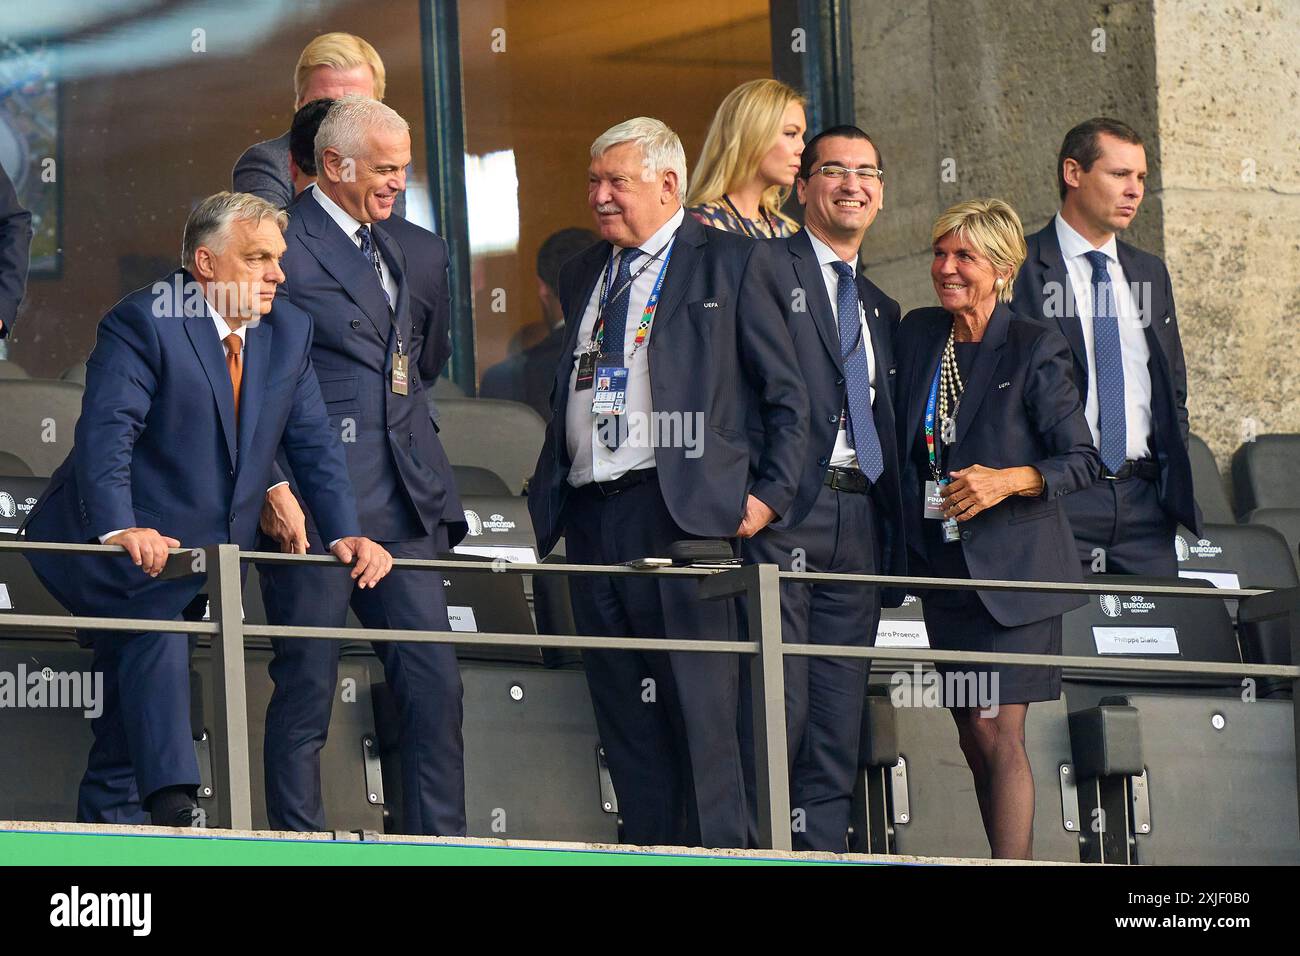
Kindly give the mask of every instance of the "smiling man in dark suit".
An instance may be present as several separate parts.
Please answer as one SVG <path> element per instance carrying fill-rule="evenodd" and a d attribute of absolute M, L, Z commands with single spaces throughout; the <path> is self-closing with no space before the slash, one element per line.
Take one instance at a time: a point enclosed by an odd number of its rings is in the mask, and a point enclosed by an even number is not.
<path fill-rule="evenodd" d="M 559 285 L 568 333 L 554 385 L 551 420 L 529 492 L 528 505 L 543 556 L 564 536 L 569 560 L 589 564 L 612 564 L 665 553 L 678 540 L 749 537 L 793 507 L 806 446 L 808 406 L 767 247 L 745 238 L 706 228 L 682 210 L 687 168 L 680 140 L 662 121 L 639 116 L 609 129 L 592 144 L 587 196 L 603 240 L 562 268 Z M 747 842 L 745 797 L 738 734 L 738 662 L 732 655 L 585 651 L 583 660 L 628 843 L 736 847 Z M 591 578 L 573 589 L 574 617 L 579 634 L 726 639 L 736 635 L 735 602 L 702 602 L 692 583 L 670 578 Z"/>
<path fill-rule="evenodd" d="M 321 534 L 340 561 L 357 561 L 352 571 L 338 569 L 346 581 L 367 589 L 385 575 L 392 561 L 384 550 L 358 534 L 356 508 L 340 442 L 331 428 L 310 358 L 311 318 L 287 301 L 273 299 L 282 271 L 284 213 L 257 197 L 220 192 L 198 204 L 186 223 L 180 271 L 125 298 L 103 318 L 87 368 L 86 390 L 73 448 L 25 522 L 29 540 L 119 544 L 129 555 L 120 559 L 37 552 L 28 558 L 51 593 L 75 615 L 196 620 L 203 610 L 203 575 L 158 580 L 171 548 L 230 542 L 250 550 L 278 448 L 299 476 L 299 488 L 320 520 Z M 154 824 L 191 826 L 199 775 L 190 733 L 189 642 L 181 634 L 100 632 L 82 635 L 94 644 L 94 669 L 104 675 L 106 698 L 78 800 L 79 822 L 144 823 L 147 809 Z"/>
<path fill-rule="evenodd" d="M 796 189 L 805 210 L 805 228 L 791 237 L 771 241 L 781 283 L 796 306 L 789 313 L 790 330 L 810 398 L 810 443 L 805 453 L 795 503 L 784 516 L 742 544 L 747 560 L 810 572 L 901 573 L 905 560 L 899 513 L 901 509 L 893 408 L 895 377 L 893 342 L 900 306 L 863 275 L 858 261 L 862 240 L 881 207 L 883 178 L 880 153 L 866 133 L 854 126 L 838 126 L 816 135 L 805 148 Z M 786 660 L 786 691 L 795 849 L 844 852 L 859 754 L 859 740 L 868 664 L 857 660 L 793 657 Z M 785 643 L 867 645 L 873 644 L 882 600 L 876 587 L 787 583 L 782 584 L 782 630 Z"/>
<path fill-rule="evenodd" d="M 1028 256 L 1015 283 L 1012 307 L 1016 313 L 1035 318 L 1062 332 L 1071 345 L 1076 386 L 1084 397 L 1084 412 L 1103 463 L 1098 483 L 1067 498 L 1066 507 L 1085 570 L 1173 577 L 1178 574 L 1173 535 L 1178 522 L 1199 533 L 1201 516 L 1195 503 L 1189 455 L 1186 368 L 1168 270 L 1161 259 L 1117 239 L 1116 234 L 1130 225 L 1144 196 L 1147 165 L 1141 138 L 1129 125 L 1101 116 L 1078 125 L 1065 135 L 1056 166 L 1062 206 L 1055 219 L 1027 239 Z"/>
<path fill-rule="evenodd" d="M 375 226 L 390 217 L 411 157 L 407 122 L 379 101 L 351 94 L 332 105 L 314 140 L 318 180 L 291 206 L 281 295 L 314 317 L 313 359 L 332 424 L 341 434 L 363 524 L 397 557 L 433 559 L 449 541 L 439 527 L 450 524 L 452 544 L 465 532 L 454 489 L 426 402 L 424 351 L 442 347 L 417 326 L 413 270 L 426 268 L 404 244 Z M 465 831 L 461 682 L 453 648 L 446 644 L 375 642 L 399 710 L 404 832 L 462 836 Z M 268 817 L 274 828 L 317 831 L 326 828 L 320 788 L 319 755 L 327 736 L 337 679 L 337 641 L 277 640 L 271 672 L 276 687 L 267 714 L 265 757 Z M 371 593 L 356 593 L 330 569 L 272 566 L 260 570 L 265 605 L 272 624 L 343 627 L 350 604 L 365 627 L 445 631 L 450 628 L 440 575 L 409 570 L 396 572 Z M 293 527 L 292 467 L 284 469 L 292 485 L 271 492 L 287 500 L 271 507 L 282 516 L 275 525 Z M 321 549 L 319 530 L 308 522 L 307 544 L 313 552 Z M 299 542 L 279 539 L 278 545 L 297 549 Z"/>

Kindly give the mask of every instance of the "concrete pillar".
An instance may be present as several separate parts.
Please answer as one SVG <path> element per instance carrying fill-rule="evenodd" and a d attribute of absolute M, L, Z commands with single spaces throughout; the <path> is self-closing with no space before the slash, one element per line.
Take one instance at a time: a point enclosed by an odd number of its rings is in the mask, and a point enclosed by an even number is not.
<path fill-rule="evenodd" d="M 1300 174 L 1297 126 L 1300 68 L 1300 5 L 1286 0 L 1166 0 L 1100 3 L 1089 0 L 943 0 L 903 5 L 871 0 L 852 0 L 853 75 L 857 121 L 880 143 L 886 170 L 884 208 L 868 236 L 864 256 L 871 276 L 907 308 L 936 304 L 928 274 L 930 226 L 938 212 L 960 199 L 994 195 L 1011 203 L 1030 232 L 1046 223 L 1059 205 L 1054 164 L 1061 139 L 1070 126 L 1093 115 L 1112 115 L 1133 125 L 1146 139 L 1149 174 L 1147 195 L 1135 222 L 1123 239 L 1165 258 L 1171 271 L 1188 362 L 1191 427 L 1211 444 L 1222 468 L 1253 422 L 1259 432 L 1300 431 L 1300 361 L 1292 340 L 1300 307 Z"/>

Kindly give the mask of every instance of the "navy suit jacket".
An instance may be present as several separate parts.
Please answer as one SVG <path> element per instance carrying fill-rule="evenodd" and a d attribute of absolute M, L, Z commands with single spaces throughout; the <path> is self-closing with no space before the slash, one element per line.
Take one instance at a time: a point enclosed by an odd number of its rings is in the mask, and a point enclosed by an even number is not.
<path fill-rule="evenodd" d="M 960 402 L 954 442 L 948 451 L 947 472 L 978 464 L 995 469 L 1031 465 L 1043 475 L 1046 485 L 1041 497 L 1012 496 L 961 524 L 961 543 L 933 546 L 962 547 L 971 578 L 1076 582 L 1083 580 L 1072 533 L 1059 499 L 1092 484 L 1101 467 L 1072 378 L 1069 346 L 1060 334 L 1038 323 L 1018 318 L 1002 303 L 992 314 Z M 911 449 L 921 433 L 930 386 L 951 328 L 951 316 L 940 307 L 909 311 L 898 331 L 899 453 L 903 471 L 903 513 L 907 528 L 908 550 L 914 573 L 928 573 L 923 508 L 924 485 L 931 475 L 918 468 Z M 1015 627 L 1051 617 L 1086 603 L 1085 595 L 981 591 L 979 595 L 991 615 L 1004 626 Z"/>
<path fill-rule="evenodd" d="M 822 271 L 806 229 L 790 237 L 770 240 L 784 285 L 791 291 L 786 300 L 791 302 L 794 290 L 802 289 L 805 308 L 788 312 L 790 333 L 810 399 L 810 436 L 794 504 L 778 526 L 794 528 L 806 517 L 821 490 L 838 432 L 840 415 L 847 397 L 836 312 L 826 292 Z M 900 314 L 899 304 L 858 271 L 857 284 L 871 337 L 874 356 L 876 397 L 873 406 L 873 416 L 880 439 L 885 468 L 873 491 L 877 504 L 883 561 L 880 573 L 901 573 L 906 562 L 902 529 L 899 466 L 894 411 L 897 378 L 893 344 Z"/>
<path fill-rule="evenodd" d="M 289 141 L 290 135 L 288 130 L 277 138 L 252 144 L 238 159 L 232 171 L 232 191 L 249 193 L 264 199 L 280 208 L 288 208 L 295 200 L 293 183 L 289 171 L 290 146 Z M 404 191 L 395 198 L 393 213 L 404 216 L 406 207 Z"/>
<path fill-rule="evenodd" d="M 331 430 L 310 360 L 312 325 L 307 314 L 278 298 L 273 311 L 247 330 L 238 424 L 225 354 L 209 309 L 184 270 L 124 298 L 102 319 L 87 367 L 86 389 L 73 447 L 24 523 L 31 540 L 97 543 L 100 535 L 131 527 L 151 527 L 191 548 L 227 542 L 252 549 L 277 448 L 296 466 L 305 499 L 321 517 L 326 540 L 359 533 L 353 494 L 337 434 Z M 27 557 L 50 592 L 75 614 L 173 619 L 206 585 L 202 575 L 169 580 L 151 578 L 125 558 L 34 553 Z"/>
<path fill-rule="evenodd" d="M 1117 256 L 1128 283 L 1141 283 L 1136 300 L 1142 312 L 1150 355 L 1148 364 L 1152 385 L 1153 453 L 1160 467 L 1159 494 L 1164 511 L 1173 519 L 1200 534 L 1201 514 L 1195 502 L 1190 460 L 1187 449 L 1189 430 L 1186 366 L 1178 328 L 1170 277 L 1163 260 L 1117 239 Z M 1070 344 L 1075 382 L 1081 396 L 1086 398 L 1089 381 L 1086 345 L 1053 219 L 1041 230 L 1027 237 L 1028 254 L 1015 283 L 1012 307 L 1018 315 L 1039 320 L 1060 331 Z"/>
<path fill-rule="evenodd" d="M 446 275 L 433 261 L 439 253 L 445 263 L 445 247 L 433 237 L 413 246 L 410 234 L 397 241 L 391 232 L 377 228 L 371 233 L 397 285 L 397 298 L 391 310 L 374 267 L 307 190 L 289 207 L 290 223 L 285 233 L 287 248 L 281 264 L 287 279 L 277 294 L 313 316 L 314 328 L 312 359 L 332 426 L 341 435 L 364 533 L 379 541 L 396 541 L 436 534 L 445 521 L 449 540 L 438 544 L 455 544 L 464 535 L 465 527 L 450 468 L 430 416 L 423 375 L 440 354 L 445 356 L 445 307 L 437 305 L 436 277 L 414 277 L 420 271 Z M 408 395 L 395 394 L 389 385 L 399 329 L 409 366 Z M 284 474 L 296 486 L 291 463 L 280 461 Z"/>
<path fill-rule="evenodd" d="M 7 336 L 12 330 L 19 305 L 24 294 L 29 264 L 29 254 L 32 237 L 31 214 L 19 203 L 14 187 L 4 170 L 0 166 L 0 338 Z"/>
<path fill-rule="evenodd" d="M 780 287 L 767 244 L 705 227 L 687 214 L 678 231 L 647 346 L 653 411 L 685 416 L 703 415 L 704 428 L 697 452 L 683 447 L 656 447 L 655 460 L 662 494 L 673 520 L 688 534 L 712 538 L 733 538 L 743 517 L 747 493 L 755 495 L 781 516 L 794 506 L 808 441 L 808 399 L 785 321 L 789 289 Z M 601 241 L 568 262 L 561 270 L 558 289 L 566 321 L 566 339 L 555 374 L 546 439 L 529 486 L 528 502 L 541 555 L 549 553 L 564 532 L 570 467 L 566 430 L 569 383 L 582 316 L 611 253 L 611 243 Z M 591 401 L 585 391 L 578 400 Z"/>

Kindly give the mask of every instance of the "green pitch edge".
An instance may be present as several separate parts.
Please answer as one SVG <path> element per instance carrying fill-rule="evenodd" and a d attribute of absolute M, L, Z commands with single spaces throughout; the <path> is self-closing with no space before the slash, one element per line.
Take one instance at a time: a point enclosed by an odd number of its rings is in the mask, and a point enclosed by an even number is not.
<path fill-rule="evenodd" d="M 270 866 L 281 865 L 348 866 L 454 865 L 558 866 L 811 865 L 826 862 L 649 853 L 601 850 L 539 849 L 509 847 L 359 842 L 273 840 L 249 838 L 189 837 L 13 831 L 0 831 L 0 865 L 37 865 Z"/>

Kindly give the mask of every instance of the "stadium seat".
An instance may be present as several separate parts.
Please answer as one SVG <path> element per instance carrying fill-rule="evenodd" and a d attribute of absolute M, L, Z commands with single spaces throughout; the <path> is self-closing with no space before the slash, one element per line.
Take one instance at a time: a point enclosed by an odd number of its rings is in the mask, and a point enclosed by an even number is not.
<path fill-rule="evenodd" d="M 1088 603 L 1063 615 L 1063 652 L 1066 656 L 1133 658 L 1241 663 L 1241 657 L 1231 620 L 1224 602 L 1206 598 L 1143 595 L 1144 585 L 1170 585 L 1178 581 L 1125 575 L 1092 575 L 1087 582 L 1113 586 L 1114 592 L 1091 596 Z M 1170 693 L 1241 694 L 1241 679 L 1196 675 L 1170 675 L 1102 670 L 1066 670 L 1063 674 L 1063 692 L 1071 712 L 1094 707 L 1101 698 L 1126 693 L 1144 693 L 1158 688 Z M 1187 586 L 1209 586 L 1211 582 L 1188 578 L 1180 582 Z"/>
<path fill-rule="evenodd" d="M 5 433 L 0 443 L 4 450 L 16 455 L 28 464 L 37 476 L 49 477 L 73 447 L 75 426 L 80 413 L 83 388 L 78 385 L 66 382 L 28 379 L 0 379 L 0 409 L 4 410 Z"/>
<path fill-rule="evenodd" d="M 491 558 L 502 557 L 512 561 L 534 563 L 538 560 L 535 537 L 525 497 L 510 494 L 485 496 L 461 492 L 461 499 L 468 528 L 467 536 L 454 548 L 456 553 L 474 555 Z"/>
<path fill-rule="evenodd" d="M 1127 694 L 1104 699 L 1097 708 L 1072 715 L 1071 725 L 1081 813 L 1086 822 L 1084 861 L 1165 865 L 1300 864 L 1300 826 L 1297 815 L 1296 766 L 1292 703 L 1288 701 L 1244 700 L 1228 697 Z"/>
<path fill-rule="evenodd" d="M 23 459 L 9 452 L 0 451 L 0 476 L 12 476 L 29 477 L 33 474 L 31 468 Z M 4 482 L 4 478 L 0 478 L 0 482 Z"/>
<path fill-rule="evenodd" d="M 457 491 L 461 495 L 492 496 L 511 496 L 511 491 L 502 478 L 490 470 L 480 467 L 453 465 L 452 469 Z"/>
<path fill-rule="evenodd" d="M 512 839 L 538 839 L 606 843 L 617 842 L 616 800 L 606 812 L 598 763 L 598 741 L 592 706 L 583 672 L 485 663 L 464 663 L 461 668 L 464 691 L 464 733 L 468 835 Z M 400 815 L 399 763 L 395 735 L 396 710 L 386 685 L 375 686 L 388 808 Z"/>
<path fill-rule="evenodd" d="M 0 471 L 0 534 L 17 532 L 48 483 L 47 479 L 31 476 L 30 471 L 26 474 L 6 469 Z"/>
<path fill-rule="evenodd" d="M 31 376 L 21 366 L 11 360 L 0 360 L 0 380 L 13 379 L 27 379 Z"/>
<path fill-rule="evenodd" d="M 877 665 L 864 712 L 860 772 L 852 822 L 851 850 L 863 852 L 987 859 L 990 853 L 969 768 L 959 747 L 956 727 L 946 708 L 916 705 L 925 698 L 911 695 L 922 673 L 920 688 L 939 675 L 931 669 L 900 665 L 894 678 Z M 1080 861 L 1080 818 L 1074 800 L 1068 721 L 1063 700 L 1030 705 L 1026 723 L 1026 747 L 1035 778 L 1034 857 L 1039 860 Z"/>
<path fill-rule="evenodd" d="M 1300 508 L 1300 488 L 1296 484 L 1295 477 L 1300 471 L 1300 434 L 1272 434 L 1258 436 L 1255 441 L 1243 443 L 1232 456 L 1232 471 L 1237 517 L 1243 518 L 1255 509 L 1270 508 Z"/>
<path fill-rule="evenodd" d="M 524 404 L 494 399 L 441 398 L 437 401 L 439 436 L 452 464 L 486 468 L 501 477 L 513 494 L 521 491 L 526 479 L 531 476 L 544 440 L 545 423 L 535 410 Z"/>
<path fill-rule="evenodd" d="M 1296 563 L 1297 570 L 1300 571 L 1300 508 L 1261 508 L 1249 512 L 1245 519 L 1248 524 L 1266 526 L 1280 533 L 1287 542 L 1291 557 Z"/>
<path fill-rule="evenodd" d="M 321 784 L 327 824 L 332 830 L 385 830 L 385 803 L 371 689 L 371 675 L 366 660 L 341 659 L 328 739 L 321 752 Z M 264 764 L 265 712 L 274 686 L 267 669 L 271 656 L 268 651 L 246 650 L 246 684 L 253 822 L 254 829 L 267 829 Z M 213 662 L 210 649 L 199 647 L 192 656 L 197 698 L 201 701 L 201 719 L 210 755 L 208 765 L 199 767 L 206 785 L 212 778 L 211 758 L 215 760 L 218 722 L 212 685 Z M 200 805 L 214 824 L 221 810 L 216 793 L 200 794 Z"/>
<path fill-rule="evenodd" d="M 1224 485 L 1224 481 L 1212 452 L 1202 439 L 1192 433 L 1189 437 L 1189 454 L 1192 472 L 1195 499 L 1201 510 L 1203 521 L 1218 524 L 1233 523 L 1235 519 Z"/>
<path fill-rule="evenodd" d="M 1175 539 L 1181 577 L 1209 579 L 1219 587 L 1272 589 L 1297 587 L 1300 583 L 1288 544 L 1281 534 L 1265 525 L 1204 525 L 1204 536 L 1199 539 L 1181 527 Z M 1248 663 L 1290 664 L 1290 635 L 1289 618 L 1284 616 L 1268 617 L 1253 614 L 1248 604 L 1229 599 L 1224 601 L 1230 616 L 1236 620 L 1238 640 L 1244 661 Z M 1262 681 L 1259 697 L 1289 694 L 1290 682 Z"/>
<path fill-rule="evenodd" d="M 94 707 L 24 707 L 0 706 L 0 820 L 71 822 L 75 821 L 78 785 L 85 769 L 92 738 L 91 723 L 86 714 L 94 715 Z M 48 668 L 58 679 L 45 681 L 47 696 L 56 687 L 73 690 L 72 674 L 77 676 L 77 690 L 82 696 L 80 703 L 99 702 L 102 680 L 97 688 L 91 675 L 92 651 L 79 648 L 73 643 L 19 640 L 0 630 L 0 671 L 30 688 L 27 678 Z"/>
<path fill-rule="evenodd" d="M 440 400 L 448 398 L 464 398 L 466 394 L 464 389 L 445 375 L 440 375 L 435 380 L 429 393 L 436 399 Z"/>
<path fill-rule="evenodd" d="M 524 590 L 522 574 L 467 570 L 442 572 L 451 626 L 454 631 L 514 634 L 536 636 L 536 630 Z M 462 660 L 495 661 L 534 665 L 542 664 L 541 649 L 535 645 L 505 646 L 467 644 L 457 645 L 457 655 Z M 467 555 L 463 560 L 468 564 L 489 564 L 492 558 Z"/>
<path fill-rule="evenodd" d="M 74 383 L 84 387 L 86 380 L 86 364 L 83 362 L 69 367 L 63 371 L 59 378 L 63 381 Z"/>

